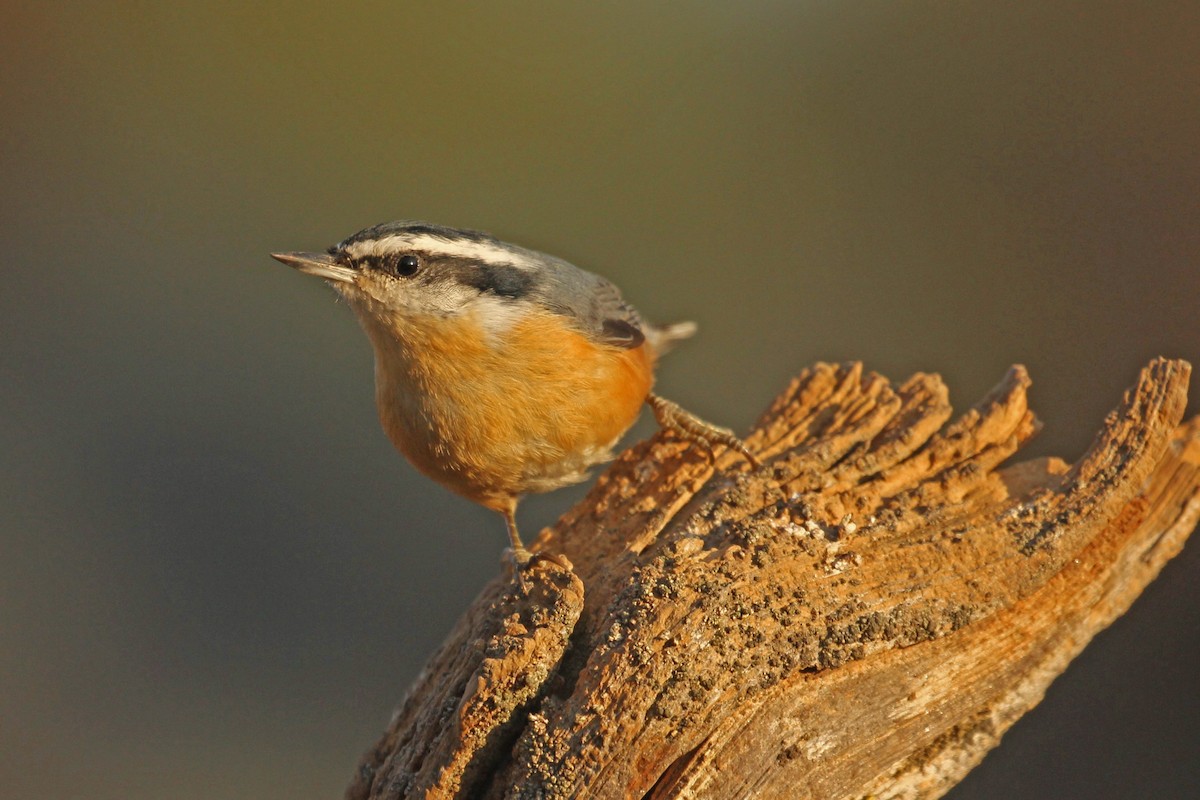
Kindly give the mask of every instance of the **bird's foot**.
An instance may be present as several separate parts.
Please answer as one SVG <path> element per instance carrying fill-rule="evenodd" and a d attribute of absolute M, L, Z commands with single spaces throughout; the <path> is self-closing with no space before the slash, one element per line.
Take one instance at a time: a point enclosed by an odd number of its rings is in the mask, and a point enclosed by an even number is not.
<path fill-rule="evenodd" d="M 532 588 L 528 574 L 533 566 L 538 562 L 543 561 L 553 564 L 569 572 L 573 572 L 573 565 L 566 557 L 559 554 L 540 552 L 531 552 L 523 546 L 505 548 L 505 558 L 511 563 L 514 577 L 524 593 L 528 594 Z"/>
<path fill-rule="evenodd" d="M 752 469 L 757 469 L 762 466 L 757 457 L 749 451 L 745 443 L 730 430 L 705 421 L 687 411 L 675 403 L 652 393 L 646 399 L 661 427 L 701 446 L 713 458 L 713 445 L 720 444 L 739 453 L 748 461 Z"/>

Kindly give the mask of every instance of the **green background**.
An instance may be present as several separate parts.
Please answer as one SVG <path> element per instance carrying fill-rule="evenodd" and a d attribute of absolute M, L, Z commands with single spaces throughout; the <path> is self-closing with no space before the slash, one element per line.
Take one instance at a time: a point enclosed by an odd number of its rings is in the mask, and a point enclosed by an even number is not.
<path fill-rule="evenodd" d="M 663 364 L 659 390 L 701 415 L 743 430 L 796 371 L 812 361 L 857 359 L 898 381 L 917 369 L 942 373 L 959 409 L 975 401 L 1016 361 L 1028 365 L 1045 431 L 1028 452 L 1076 458 L 1143 363 L 1158 353 L 1200 361 L 1200 6 L 1193 2 L 875 3 L 762 1 L 737 3 L 182 3 L 4 3 L 0 25 L 0 229 L 5 277 L 0 294 L 0 795 L 16 798 L 335 798 L 426 657 L 497 566 L 504 539 L 501 521 L 421 478 L 390 447 L 375 421 L 369 345 L 329 289 L 268 259 L 269 250 L 321 249 L 367 225 L 399 217 L 481 228 L 605 274 L 652 320 L 697 319 L 702 333 Z M 952 797 L 1187 797 L 1199 795 L 1200 546 L 1194 542 L 1120 622 L 1098 640 Z M 529 536 L 568 507 L 583 489 L 530 499 L 520 516 Z"/>

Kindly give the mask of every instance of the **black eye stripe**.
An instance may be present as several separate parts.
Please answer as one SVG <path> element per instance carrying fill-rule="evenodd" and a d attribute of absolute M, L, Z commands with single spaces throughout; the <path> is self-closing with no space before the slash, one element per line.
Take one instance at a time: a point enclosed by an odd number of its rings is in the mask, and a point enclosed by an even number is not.
<path fill-rule="evenodd" d="M 343 258 L 343 260 L 354 266 L 364 270 L 377 270 L 401 277 L 409 277 L 416 273 L 420 268 L 423 262 L 422 257 L 408 252 L 407 254 L 393 254 L 381 256 L 372 254 L 360 256 L 356 259 Z"/>
<path fill-rule="evenodd" d="M 492 265 L 483 265 L 467 274 L 463 282 L 483 292 L 488 292 L 504 297 L 516 299 L 527 295 L 533 288 L 535 279 L 532 273 L 511 265 L 494 264 Z"/>
<path fill-rule="evenodd" d="M 408 278 L 427 267 L 434 278 L 440 275 L 444 278 L 473 288 L 481 292 L 511 299 L 526 297 L 534 290 L 537 282 L 536 277 L 531 271 L 512 264 L 498 263 L 484 263 L 471 259 L 463 259 L 409 251 L 384 254 L 365 254 L 353 260 L 360 269 L 381 271 L 396 277 Z"/>

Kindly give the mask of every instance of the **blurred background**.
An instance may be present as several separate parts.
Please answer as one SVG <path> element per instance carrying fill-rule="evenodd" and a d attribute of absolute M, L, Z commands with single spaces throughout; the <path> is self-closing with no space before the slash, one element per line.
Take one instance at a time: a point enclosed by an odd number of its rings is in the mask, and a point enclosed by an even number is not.
<path fill-rule="evenodd" d="M 1028 365 L 1045 431 L 1027 452 L 1076 458 L 1144 363 L 1159 353 L 1200 362 L 1200 6 L 1193 2 L 850 3 L 761 0 L 741 3 L 355 3 L 4 3 L 0 23 L 0 239 L 7 278 L 0 293 L 0 796 L 16 798 L 337 798 L 427 656 L 497 567 L 505 538 L 499 519 L 421 478 L 390 448 L 375 419 L 369 344 L 329 289 L 270 260 L 269 250 L 321 249 L 370 224 L 401 217 L 483 229 L 608 275 L 653 320 L 697 319 L 702 333 L 664 363 L 660 390 L 701 415 L 743 430 L 798 369 L 814 361 L 858 359 L 898 382 L 916 369 L 942 373 L 960 410 L 977 400 L 1015 361 Z M 952 798 L 1195 797 L 1200 791 L 1200 542 L 1193 542 L 1123 618 L 1095 642 Z M 520 519 L 530 537 L 581 497 L 585 487 L 527 501 Z"/>

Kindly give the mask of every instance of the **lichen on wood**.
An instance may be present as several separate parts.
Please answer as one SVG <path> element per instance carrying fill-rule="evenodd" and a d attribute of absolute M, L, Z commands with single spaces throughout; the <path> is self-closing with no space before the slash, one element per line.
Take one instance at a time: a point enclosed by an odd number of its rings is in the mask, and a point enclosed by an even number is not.
<path fill-rule="evenodd" d="M 417 680 L 382 740 L 365 756 L 346 797 L 356 800 L 409 797 L 567 798 L 938 797 L 966 775 L 1097 632 L 1117 618 L 1182 545 L 1200 517 L 1200 419 L 1181 425 L 1189 372 L 1186 362 L 1159 359 L 1148 365 L 1077 464 L 1050 458 L 1005 465 L 1040 426 L 1025 402 L 1030 378 L 1016 366 L 984 400 L 955 420 L 939 376 L 918 374 L 897 387 L 858 364 L 814 366 L 798 376 L 760 418 L 746 444 L 765 464 L 755 471 L 733 452 L 710 455 L 665 433 L 629 449 L 601 477 L 586 499 L 542 535 L 534 546 L 566 558 L 536 561 L 521 583 L 503 575 L 486 587 Z"/>

